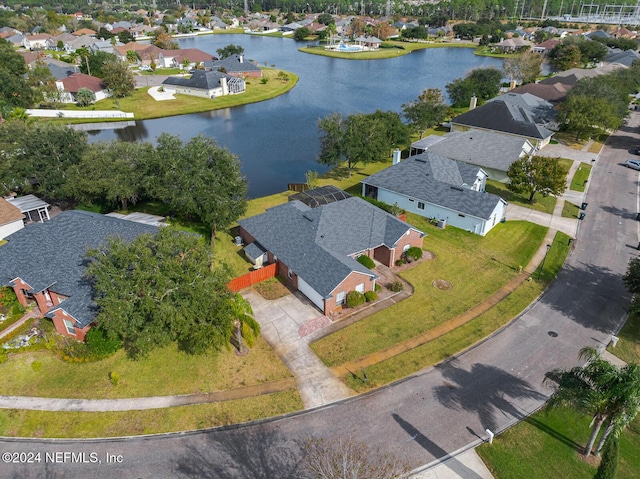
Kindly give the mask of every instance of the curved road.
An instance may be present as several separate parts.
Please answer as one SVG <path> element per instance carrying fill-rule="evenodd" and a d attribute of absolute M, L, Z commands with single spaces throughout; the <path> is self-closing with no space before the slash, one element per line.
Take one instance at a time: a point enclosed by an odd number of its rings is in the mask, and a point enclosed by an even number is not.
<path fill-rule="evenodd" d="M 610 138 L 595 167 L 588 193 L 587 215 L 581 226 L 575 250 L 557 279 L 538 302 L 511 325 L 475 347 L 441 365 L 369 394 L 286 417 L 238 426 L 191 433 L 104 440 L 0 440 L 0 452 L 40 453 L 40 462 L 28 464 L 5 464 L 0 454 L 0 477 L 7 478 L 187 478 L 295 478 L 302 445 L 307 437 L 354 438 L 403 457 L 415 468 L 486 439 L 485 429 L 500 431 L 539 407 L 551 391 L 541 383 L 547 370 L 577 366 L 578 352 L 583 346 L 603 346 L 622 323 L 628 299 L 621 280 L 630 257 L 637 254 L 638 234 L 637 212 L 639 173 L 621 166 L 631 147 L 640 143 L 638 129 L 640 114 L 634 113 L 627 125 Z M 453 460 L 449 462 L 464 478 L 475 479 L 480 476 Z M 17 456 L 18 461 L 29 458 Z"/>

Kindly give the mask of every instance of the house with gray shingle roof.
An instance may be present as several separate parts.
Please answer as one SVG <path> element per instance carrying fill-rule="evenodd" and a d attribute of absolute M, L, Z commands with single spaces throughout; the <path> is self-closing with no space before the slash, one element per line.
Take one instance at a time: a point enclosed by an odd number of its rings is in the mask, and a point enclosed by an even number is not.
<path fill-rule="evenodd" d="M 526 138 L 496 133 L 491 131 L 475 130 L 464 131 L 454 131 L 442 136 L 433 135 L 434 141 L 428 141 L 432 137 L 427 137 L 412 144 L 412 152 L 418 154 L 427 151 L 454 160 L 478 166 L 489 175 L 491 179 L 502 182 L 508 182 L 507 172 L 511 164 L 518 159 L 534 154 L 535 148 Z"/>
<path fill-rule="evenodd" d="M 262 70 L 254 63 L 245 60 L 243 55 L 234 54 L 223 59 L 203 62 L 204 68 L 208 70 L 221 71 L 230 75 L 238 77 L 262 78 Z"/>
<path fill-rule="evenodd" d="M 129 242 L 145 233 L 155 234 L 158 228 L 147 225 L 84 211 L 65 211 L 49 221 L 29 225 L 7 237 L 7 244 L 0 247 L 0 285 L 12 287 L 20 303 L 25 306 L 34 301 L 44 317 L 51 318 L 58 333 L 83 341 L 95 317 L 96 307 L 92 299 L 92 287 L 85 277 L 86 260 L 84 256 L 88 249 L 102 245 L 109 236 L 118 236 Z"/>
<path fill-rule="evenodd" d="M 482 106 L 470 110 L 452 119 L 451 124 L 451 131 L 467 131 L 471 129 L 485 130 L 527 138 L 538 150 L 549 143 L 554 132 L 550 129 L 556 127 L 555 123 L 556 113 L 554 105 L 547 101 L 530 94 L 507 93 L 489 100 Z"/>
<path fill-rule="evenodd" d="M 355 290 L 363 293 L 375 290 L 377 275 L 356 260 L 361 255 L 366 255 L 388 266 L 393 266 L 402 253 L 412 246 L 421 247 L 424 233 L 360 198 L 351 197 L 312 208 L 299 201 L 293 201 L 267 209 L 264 213 L 239 221 L 240 233 L 246 245 L 245 254 L 254 260 L 259 258 L 262 263 L 277 263 L 277 274 L 287 279 L 290 286 L 300 291 L 325 314 L 330 314 L 345 303 L 347 293 Z"/>
<path fill-rule="evenodd" d="M 457 161 L 426 151 L 428 152 L 410 157 L 362 180 L 364 195 L 389 204 L 396 204 L 407 211 L 440 221 L 482 236 L 486 235 L 496 224 L 504 218 L 507 202 L 498 196 L 487 193 L 485 189 L 487 174 L 479 167 Z"/>
<path fill-rule="evenodd" d="M 194 72 L 190 78 L 171 76 L 164 80 L 162 84 L 167 92 L 183 94 L 208 98 L 213 98 L 230 94 L 244 93 L 246 85 L 243 79 L 234 77 L 217 71 L 208 71 L 198 70 Z"/>

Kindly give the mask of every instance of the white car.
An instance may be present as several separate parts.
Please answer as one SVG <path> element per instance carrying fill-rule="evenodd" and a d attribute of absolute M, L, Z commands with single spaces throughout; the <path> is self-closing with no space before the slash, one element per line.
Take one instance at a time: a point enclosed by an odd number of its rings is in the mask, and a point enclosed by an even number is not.
<path fill-rule="evenodd" d="M 629 159 L 623 164 L 629 168 L 636 170 L 640 170 L 640 160 L 630 159 Z"/>
<path fill-rule="evenodd" d="M 140 71 L 150 71 L 153 69 L 148 65 L 141 65 L 139 68 Z"/>

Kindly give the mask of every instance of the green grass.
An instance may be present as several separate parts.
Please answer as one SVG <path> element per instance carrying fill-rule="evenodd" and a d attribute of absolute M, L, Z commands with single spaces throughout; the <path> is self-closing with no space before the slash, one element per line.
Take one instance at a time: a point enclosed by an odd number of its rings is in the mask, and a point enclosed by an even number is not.
<path fill-rule="evenodd" d="M 138 411 L 89 413 L 90 412 L 58 412 L 19 410 L 0 410 L 0 435 L 12 437 L 45 437 L 78 438 L 113 437 L 129 435 L 155 434 L 176 431 L 194 430 L 245 422 L 284 414 L 304 409 L 298 391 L 286 391 L 252 398 L 217 403 Z"/>
<path fill-rule="evenodd" d="M 284 82 L 275 78 L 280 71 L 269 68 L 263 68 L 263 77 L 268 79 L 267 83 L 261 83 L 260 79 L 247 79 L 247 88 L 245 93 L 220 97 L 214 99 L 210 99 L 180 94 L 175 95 L 176 100 L 156 101 L 147 93 L 148 87 L 136 89 L 132 96 L 115 100 L 111 98 L 99 101 L 89 107 L 81 108 L 71 104 L 66 109 L 73 110 L 109 110 L 113 109 L 133 113 L 138 120 L 164 117 L 222 109 L 263 101 L 282 95 L 294 87 L 298 80 L 297 75 L 287 72 L 290 81 Z M 94 122 L 96 119 L 81 119 L 73 122 Z"/>
<path fill-rule="evenodd" d="M 634 362 L 640 362 L 640 315 L 636 313 L 630 313 L 629 317 L 623 327 L 618 334 L 620 340 L 615 348 L 609 346 L 608 350 L 613 354 L 627 363 Z"/>
<path fill-rule="evenodd" d="M 363 392 L 395 381 L 428 367 L 436 364 L 466 349 L 492 333 L 507 324 L 521 312 L 541 294 L 544 288 L 542 283 L 534 281 L 527 281 L 506 298 L 488 311 L 472 321 L 456 329 L 445 335 L 416 348 L 374 365 L 366 369 L 368 383 L 364 384 L 361 380 L 349 375 L 346 379 L 346 383 L 357 392 Z"/>
<path fill-rule="evenodd" d="M 243 357 L 236 356 L 233 351 L 223 351 L 217 354 L 189 355 L 178 351 L 175 345 L 155 350 L 145 359 L 134 361 L 127 358 L 122 350 L 110 357 L 97 362 L 85 363 L 68 363 L 46 350 L 25 353 L 11 354 L 8 361 L 0 366 L 0 395 L 81 398 L 118 398 L 200 393 L 235 388 L 290 377 L 290 373 L 263 339 L 259 338 L 249 354 Z M 115 371 L 121 376 L 117 387 L 111 384 L 109 377 L 110 371 Z M 42 364 L 40 371 L 34 371 L 31 365 L 36 360 Z"/>
<path fill-rule="evenodd" d="M 551 478 L 580 479 L 593 477 L 597 468 L 589 465 L 580 459 L 579 452 L 586 443 L 589 435 L 591 417 L 583 416 L 570 409 L 558 409 L 547 412 L 539 412 L 496 437 L 491 445 L 486 443 L 480 446 L 476 450 L 496 479 L 546 479 Z M 622 433 L 619 458 L 618 479 L 636 479 L 640 470 L 640 418 L 636 418 L 628 428 Z"/>
<path fill-rule="evenodd" d="M 335 366 L 393 345 L 422 333 L 459 315 L 493 294 L 517 274 L 518 267 L 526 265 L 540 244 L 546 232 L 544 227 L 525 222 L 509 222 L 499 224 L 484 238 L 453 227 L 442 230 L 433 227 L 425 218 L 409 214 L 406 220 L 427 233 L 423 248 L 434 253 L 437 258 L 422 263 L 401 275 L 415 287 L 415 294 L 404 301 L 360 321 L 312 344 L 312 349 L 328 366 Z M 444 291 L 433 288 L 432 282 L 437 279 L 445 279 L 453 285 L 452 290 Z"/>
<path fill-rule="evenodd" d="M 581 162 L 573 177 L 570 185 L 570 189 L 575 191 L 584 192 L 585 190 L 586 183 L 589 179 L 592 166 L 589 164 Z"/>
<path fill-rule="evenodd" d="M 298 48 L 300 52 L 350 60 L 368 60 L 392 58 L 405 55 L 415 50 L 433 48 L 476 48 L 476 44 L 468 43 L 425 42 L 385 41 L 379 49 L 373 51 L 357 52 L 343 52 L 326 50 L 323 46 Z"/>
<path fill-rule="evenodd" d="M 568 218 L 577 219 L 580 211 L 580 207 L 568 201 L 565 201 L 562 212 L 561 216 L 565 218 Z"/>
<path fill-rule="evenodd" d="M 486 187 L 486 191 L 489 193 L 495 194 L 505 199 L 508 203 L 547 213 L 552 214 L 554 210 L 557 199 L 552 196 L 542 197 L 539 193 L 534 197 L 535 201 L 532 205 L 528 200 L 528 195 L 526 196 L 513 192 L 508 189 L 506 184 L 493 180 L 487 180 Z"/>

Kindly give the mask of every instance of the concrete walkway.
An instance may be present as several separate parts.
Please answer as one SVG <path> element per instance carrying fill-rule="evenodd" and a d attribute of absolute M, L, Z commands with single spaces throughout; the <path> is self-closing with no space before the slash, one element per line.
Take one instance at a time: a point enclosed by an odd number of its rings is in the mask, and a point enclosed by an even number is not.
<path fill-rule="evenodd" d="M 267 342 L 294 375 L 305 408 L 309 409 L 350 397 L 355 393 L 336 377 L 313 352 L 302 334 L 312 333 L 309 326 L 321 328 L 330 320 L 323 320 L 324 316 L 304 299 L 293 294 L 271 301 L 266 300 L 254 290 L 250 289 L 243 292 L 243 297 L 251 303 L 255 319 L 261 324 L 261 334 Z"/>
<path fill-rule="evenodd" d="M 474 449 L 469 449 L 459 454 L 448 457 L 441 461 L 437 461 L 426 466 L 421 471 L 411 475 L 411 479 L 492 479 L 494 477 Z"/>
<path fill-rule="evenodd" d="M 571 237 L 575 237 L 577 229 L 578 220 L 573 218 L 564 218 L 555 214 L 554 215 L 511 204 L 508 204 L 506 214 L 507 220 L 522 220 L 527 221 L 544 226 L 557 231 L 561 231 Z M 560 214 L 565 201 L 559 198 L 555 208 L 560 210 Z"/>
<path fill-rule="evenodd" d="M 149 87 L 148 94 L 158 101 L 176 100 L 174 94 L 166 91 L 159 91 L 160 86 Z"/>
<path fill-rule="evenodd" d="M 35 307 L 29 311 L 22 317 L 17 321 L 5 329 L 0 332 L 0 338 L 8 335 L 12 332 L 17 329 L 21 326 L 28 320 L 32 318 L 37 318 L 42 316 L 42 315 L 38 307 Z"/>

